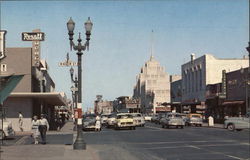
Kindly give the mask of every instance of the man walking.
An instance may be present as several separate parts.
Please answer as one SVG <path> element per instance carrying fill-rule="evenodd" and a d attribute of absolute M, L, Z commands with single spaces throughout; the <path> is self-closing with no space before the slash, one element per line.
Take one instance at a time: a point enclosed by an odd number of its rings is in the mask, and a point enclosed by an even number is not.
<path fill-rule="evenodd" d="M 21 112 L 19 112 L 19 127 L 21 132 L 23 132 L 23 116 Z"/>
<path fill-rule="evenodd" d="M 41 117 L 39 129 L 41 136 L 41 138 L 42 142 L 40 143 L 45 144 L 46 144 L 46 133 L 48 129 L 49 131 L 49 124 L 46 118 L 45 119 L 45 115 L 42 114 Z"/>

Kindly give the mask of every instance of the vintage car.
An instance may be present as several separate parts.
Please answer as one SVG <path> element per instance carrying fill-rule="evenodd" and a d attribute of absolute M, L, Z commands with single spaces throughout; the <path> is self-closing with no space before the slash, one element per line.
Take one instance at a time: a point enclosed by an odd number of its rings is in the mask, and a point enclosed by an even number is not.
<path fill-rule="evenodd" d="M 154 122 L 156 123 L 154 124 L 162 124 L 160 122 L 162 118 L 166 116 L 166 114 L 165 113 L 161 113 L 157 115 L 157 117 Z"/>
<path fill-rule="evenodd" d="M 245 115 L 247 116 L 241 117 L 231 117 L 227 118 L 224 122 L 224 128 L 228 129 L 228 130 L 232 131 L 236 130 L 239 131 L 243 129 L 250 129 L 250 112 L 249 112 Z"/>
<path fill-rule="evenodd" d="M 184 123 L 182 116 L 178 113 L 167 113 L 165 117 L 163 118 L 162 118 L 161 122 L 162 128 L 166 128 L 164 127 L 169 128 L 171 126 L 175 126 L 177 128 L 179 127 L 183 129 L 185 124 Z"/>
<path fill-rule="evenodd" d="M 86 115 L 84 116 L 82 122 L 83 120 L 82 126 L 83 130 L 87 131 L 88 130 L 95 130 L 96 119 L 96 115 L 94 114 L 90 114 L 92 115 Z"/>
<path fill-rule="evenodd" d="M 101 124 L 103 125 L 107 125 L 108 116 L 111 114 L 102 114 L 101 117 Z"/>
<path fill-rule="evenodd" d="M 5 139 L 3 138 L 15 136 L 15 133 L 12 127 L 12 122 L 7 120 L 8 119 L 3 118 L 3 120 L 1 117 L 0 122 L 0 139 Z"/>
<path fill-rule="evenodd" d="M 134 122 L 133 115 L 129 113 L 120 113 L 119 115 L 118 113 L 115 121 L 115 129 L 127 128 L 133 130 L 131 129 L 135 130 L 136 124 Z"/>
<path fill-rule="evenodd" d="M 137 126 L 142 126 L 142 128 L 145 124 L 145 121 L 143 115 L 142 117 L 141 113 L 131 113 L 132 117 L 133 115 L 134 124 Z"/>
<path fill-rule="evenodd" d="M 187 115 L 187 120 L 186 118 L 185 125 L 188 126 L 200 126 L 201 127 L 203 123 L 202 115 L 201 114 L 191 113 Z"/>
<path fill-rule="evenodd" d="M 116 114 L 112 114 L 108 116 L 107 122 L 106 126 L 107 124 L 107 128 L 109 128 L 114 127 L 116 119 L 117 114 L 116 116 Z"/>
<path fill-rule="evenodd" d="M 152 116 L 148 115 L 144 115 L 144 120 L 147 121 L 151 121 L 152 120 Z"/>

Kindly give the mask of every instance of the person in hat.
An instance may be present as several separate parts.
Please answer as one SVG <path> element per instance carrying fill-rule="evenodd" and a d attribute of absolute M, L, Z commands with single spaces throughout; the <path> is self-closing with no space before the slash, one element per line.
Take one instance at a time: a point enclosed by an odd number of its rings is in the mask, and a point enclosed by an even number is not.
<path fill-rule="evenodd" d="M 40 124 L 40 121 L 39 121 L 37 116 L 34 116 L 32 121 L 32 125 L 31 130 L 32 128 L 32 136 L 34 140 L 34 144 L 38 144 L 38 139 L 39 133 L 38 128 Z"/>
<path fill-rule="evenodd" d="M 42 113 L 39 127 L 40 135 L 41 133 L 41 138 L 42 142 L 40 143 L 45 144 L 46 144 L 46 133 L 49 129 L 49 124 L 47 120 L 47 118 L 46 120 L 44 113 L 43 115 Z"/>

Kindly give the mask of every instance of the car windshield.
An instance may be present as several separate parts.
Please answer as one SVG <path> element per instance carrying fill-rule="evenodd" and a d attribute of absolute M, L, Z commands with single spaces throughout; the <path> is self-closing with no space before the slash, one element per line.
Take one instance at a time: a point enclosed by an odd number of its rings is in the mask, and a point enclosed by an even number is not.
<path fill-rule="evenodd" d="M 133 118 L 133 116 L 131 115 L 119 115 L 118 114 L 117 119 L 122 119 Z"/>
<path fill-rule="evenodd" d="M 108 118 L 115 118 L 116 115 L 114 114 L 110 115 L 109 114 Z"/>
<path fill-rule="evenodd" d="M 141 114 L 133 114 L 133 117 L 141 117 Z"/>

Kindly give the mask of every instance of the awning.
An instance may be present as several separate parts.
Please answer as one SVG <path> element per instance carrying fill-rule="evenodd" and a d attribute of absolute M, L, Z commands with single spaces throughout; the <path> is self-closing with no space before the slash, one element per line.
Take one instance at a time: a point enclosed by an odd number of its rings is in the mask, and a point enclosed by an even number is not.
<path fill-rule="evenodd" d="M 66 100 L 63 96 L 62 93 L 58 92 L 41 92 L 43 93 L 37 92 L 13 92 L 15 93 L 11 93 L 9 97 L 12 98 L 30 98 L 42 100 L 46 102 L 48 104 L 56 106 L 67 106 L 67 104 Z"/>
<path fill-rule="evenodd" d="M 17 75 L 5 76 L 1 75 L 0 78 L 1 83 L 0 88 L 0 103 L 4 103 L 3 102 L 9 95 L 14 89 L 23 77 L 23 75 Z"/>
<path fill-rule="evenodd" d="M 243 101 L 226 101 L 222 103 L 223 106 L 228 105 L 238 105 L 246 103 Z"/>

